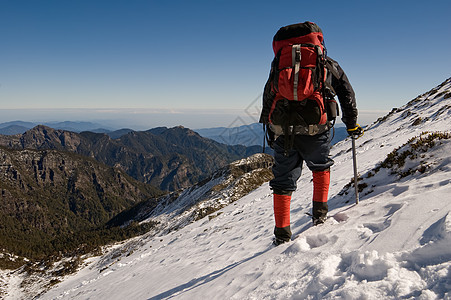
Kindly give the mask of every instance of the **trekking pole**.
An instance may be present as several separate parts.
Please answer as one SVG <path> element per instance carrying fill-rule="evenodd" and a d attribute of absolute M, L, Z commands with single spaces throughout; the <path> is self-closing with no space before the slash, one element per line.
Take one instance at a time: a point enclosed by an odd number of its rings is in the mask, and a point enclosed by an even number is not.
<path fill-rule="evenodd" d="M 352 144 L 353 166 L 354 170 L 354 176 L 355 194 L 356 204 L 360 203 L 359 202 L 358 184 L 357 165 L 356 152 L 355 141 L 355 137 L 353 136 L 351 136 Z"/>

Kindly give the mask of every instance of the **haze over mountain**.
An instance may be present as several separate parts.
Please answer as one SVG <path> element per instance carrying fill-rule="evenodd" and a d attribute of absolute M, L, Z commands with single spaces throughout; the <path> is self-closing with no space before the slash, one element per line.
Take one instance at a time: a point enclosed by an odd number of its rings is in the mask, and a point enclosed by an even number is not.
<path fill-rule="evenodd" d="M 40 125 L 44 125 L 52 128 L 57 129 L 76 132 L 89 131 L 100 133 L 106 133 L 114 131 L 114 129 L 104 125 L 98 123 L 88 122 L 77 122 L 73 121 L 55 122 L 46 122 L 38 123 L 34 122 L 14 121 L 0 123 L 0 134 L 8 135 L 21 134 L 34 127 Z"/>
<path fill-rule="evenodd" d="M 230 145 L 246 145 L 244 146 L 262 145 L 264 140 L 264 136 L 263 125 L 259 123 L 252 123 L 252 124 L 235 127 L 224 127 L 208 128 L 196 129 L 195 131 L 204 137 L 212 139 L 218 142 L 223 143 Z M 338 124 L 334 126 L 333 132 L 333 136 L 331 141 L 331 145 L 333 145 L 347 137 L 346 129 L 343 124 Z"/>

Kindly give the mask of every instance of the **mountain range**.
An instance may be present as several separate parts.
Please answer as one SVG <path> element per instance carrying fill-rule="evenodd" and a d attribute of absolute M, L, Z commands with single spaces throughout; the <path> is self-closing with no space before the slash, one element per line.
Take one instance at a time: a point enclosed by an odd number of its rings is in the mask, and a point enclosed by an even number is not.
<path fill-rule="evenodd" d="M 63 151 L 68 151 L 93 158 L 110 166 L 121 168 L 128 174 L 139 181 L 153 185 L 163 190 L 173 191 L 193 185 L 218 169 L 233 161 L 262 151 L 260 146 L 247 147 L 240 145 L 231 146 L 219 143 L 203 137 L 191 130 L 180 126 L 172 128 L 161 127 L 145 131 L 130 131 L 115 139 L 104 133 L 97 133 L 86 131 L 79 133 L 62 130 L 57 130 L 43 125 L 39 125 L 22 134 L 12 135 L 0 135 L 0 145 L 13 149 L 29 149 L 44 150 L 51 149 Z"/>
<path fill-rule="evenodd" d="M 57 129 L 76 132 L 89 131 L 100 133 L 113 133 L 115 130 L 107 126 L 98 123 L 88 122 L 83 122 L 81 121 L 77 122 L 73 121 L 53 122 L 45 122 L 41 123 L 18 121 L 12 121 L 0 123 L 0 134 L 6 135 L 10 135 L 21 134 L 34 127 L 40 125 L 44 125 L 52 128 Z"/>
<path fill-rule="evenodd" d="M 263 145 L 264 133 L 262 124 L 258 123 L 253 123 L 245 125 L 230 127 L 221 127 L 194 129 L 194 131 L 203 137 L 208 138 L 227 145 L 241 145 L 248 146 Z M 0 123 L 0 134 L 5 135 L 11 135 L 22 134 L 36 126 L 43 125 L 59 130 L 71 131 L 79 133 L 85 131 L 89 131 L 97 133 L 105 133 L 113 139 L 116 139 L 135 130 L 126 128 L 116 130 L 112 129 L 105 129 L 105 126 L 97 123 L 87 122 L 71 122 L 71 121 L 47 123 L 40 124 L 36 123 L 19 121 L 10 122 Z M 333 145 L 347 137 L 346 129 L 343 124 L 337 124 L 334 128 L 334 134 L 331 143 Z"/>
<path fill-rule="evenodd" d="M 22 259 L 10 259 L 0 254 L 0 267 L 19 266 L 25 264 L 27 259 L 34 261 L 52 256 L 59 257 L 77 253 L 81 254 L 91 251 L 105 244 L 147 232 L 161 221 L 142 223 L 131 221 L 125 227 L 119 222 L 124 216 L 144 205 L 151 209 L 189 188 L 201 185 L 218 170 L 230 169 L 229 163 L 260 151 L 259 147 L 229 146 L 202 137 L 193 131 L 182 127 L 168 128 L 164 127 L 156 128 L 144 132 L 126 131 L 115 139 L 106 134 L 86 131 L 80 133 L 55 129 L 40 124 L 20 135 L 0 135 L 0 184 L 1 198 L 0 217 L 3 221 L 0 227 L 0 243 L 2 252 L 17 254 Z M 174 190 L 164 199 L 158 198 L 166 192 L 159 189 Z M 262 183 L 268 174 L 255 181 Z M 234 169 L 232 173 L 242 175 Z"/>

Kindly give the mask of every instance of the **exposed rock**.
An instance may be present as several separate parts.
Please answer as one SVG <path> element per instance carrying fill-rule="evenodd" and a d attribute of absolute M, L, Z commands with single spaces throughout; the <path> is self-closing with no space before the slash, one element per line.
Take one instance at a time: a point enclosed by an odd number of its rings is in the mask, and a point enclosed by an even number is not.
<path fill-rule="evenodd" d="M 152 199 L 161 194 L 157 189 L 133 179 L 121 170 L 113 168 L 76 154 L 54 150 L 13 150 L 0 147 L 0 218 L 3 222 L 0 226 L 0 233 L 1 247 L 17 254 L 29 257 L 47 254 L 53 248 L 57 249 L 53 243 L 54 239 L 76 232 L 93 229 L 103 225 L 114 216 L 141 201 Z"/>
<path fill-rule="evenodd" d="M 147 203 L 141 203 L 137 206 L 121 214 L 111 222 L 115 225 L 126 224 L 132 221 L 150 221 L 160 224 L 154 228 L 160 232 L 164 230 L 171 231 L 179 228 L 207 216 L 214 217 L 213 213 L 226 206 L 238 200 L 266 182 L 273 178 L 271 167 L 273 163 L 273 158 L 271 155 L 259 153 L 244 159 L 239 160 L 228 165 L 220 169 L 209 177 L 201 182 L 185 190 L 171 193 L 158 199 L 156 208 L 151 202 Z"/>

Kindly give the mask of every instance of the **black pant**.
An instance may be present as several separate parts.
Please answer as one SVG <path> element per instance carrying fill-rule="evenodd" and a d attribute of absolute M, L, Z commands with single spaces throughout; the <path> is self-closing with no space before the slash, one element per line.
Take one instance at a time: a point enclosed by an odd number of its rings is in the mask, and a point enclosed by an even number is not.
<path fill-rule="evenodd" d="M 330 141 L 329 139 L 330 131 L 325 132 L 314 136 L 304 135 L 296 135 L 294 138 L 294 144 L 292 149 L 287 152 L 284 148 L 284 135 L 280 136 L 274 143 L 274 154 L 275 162 L 272 169 L 275 178 L 270 181 L 270 186 L 274 189 L 289 191 L 295 191 L 297 187 L 297 181 L 301 175 L 303 162 L 305 161 L 308 168 L 312 171 L 324 171 L 334 164 L 333 160 L 329 157 L 330 147 Z"/>

